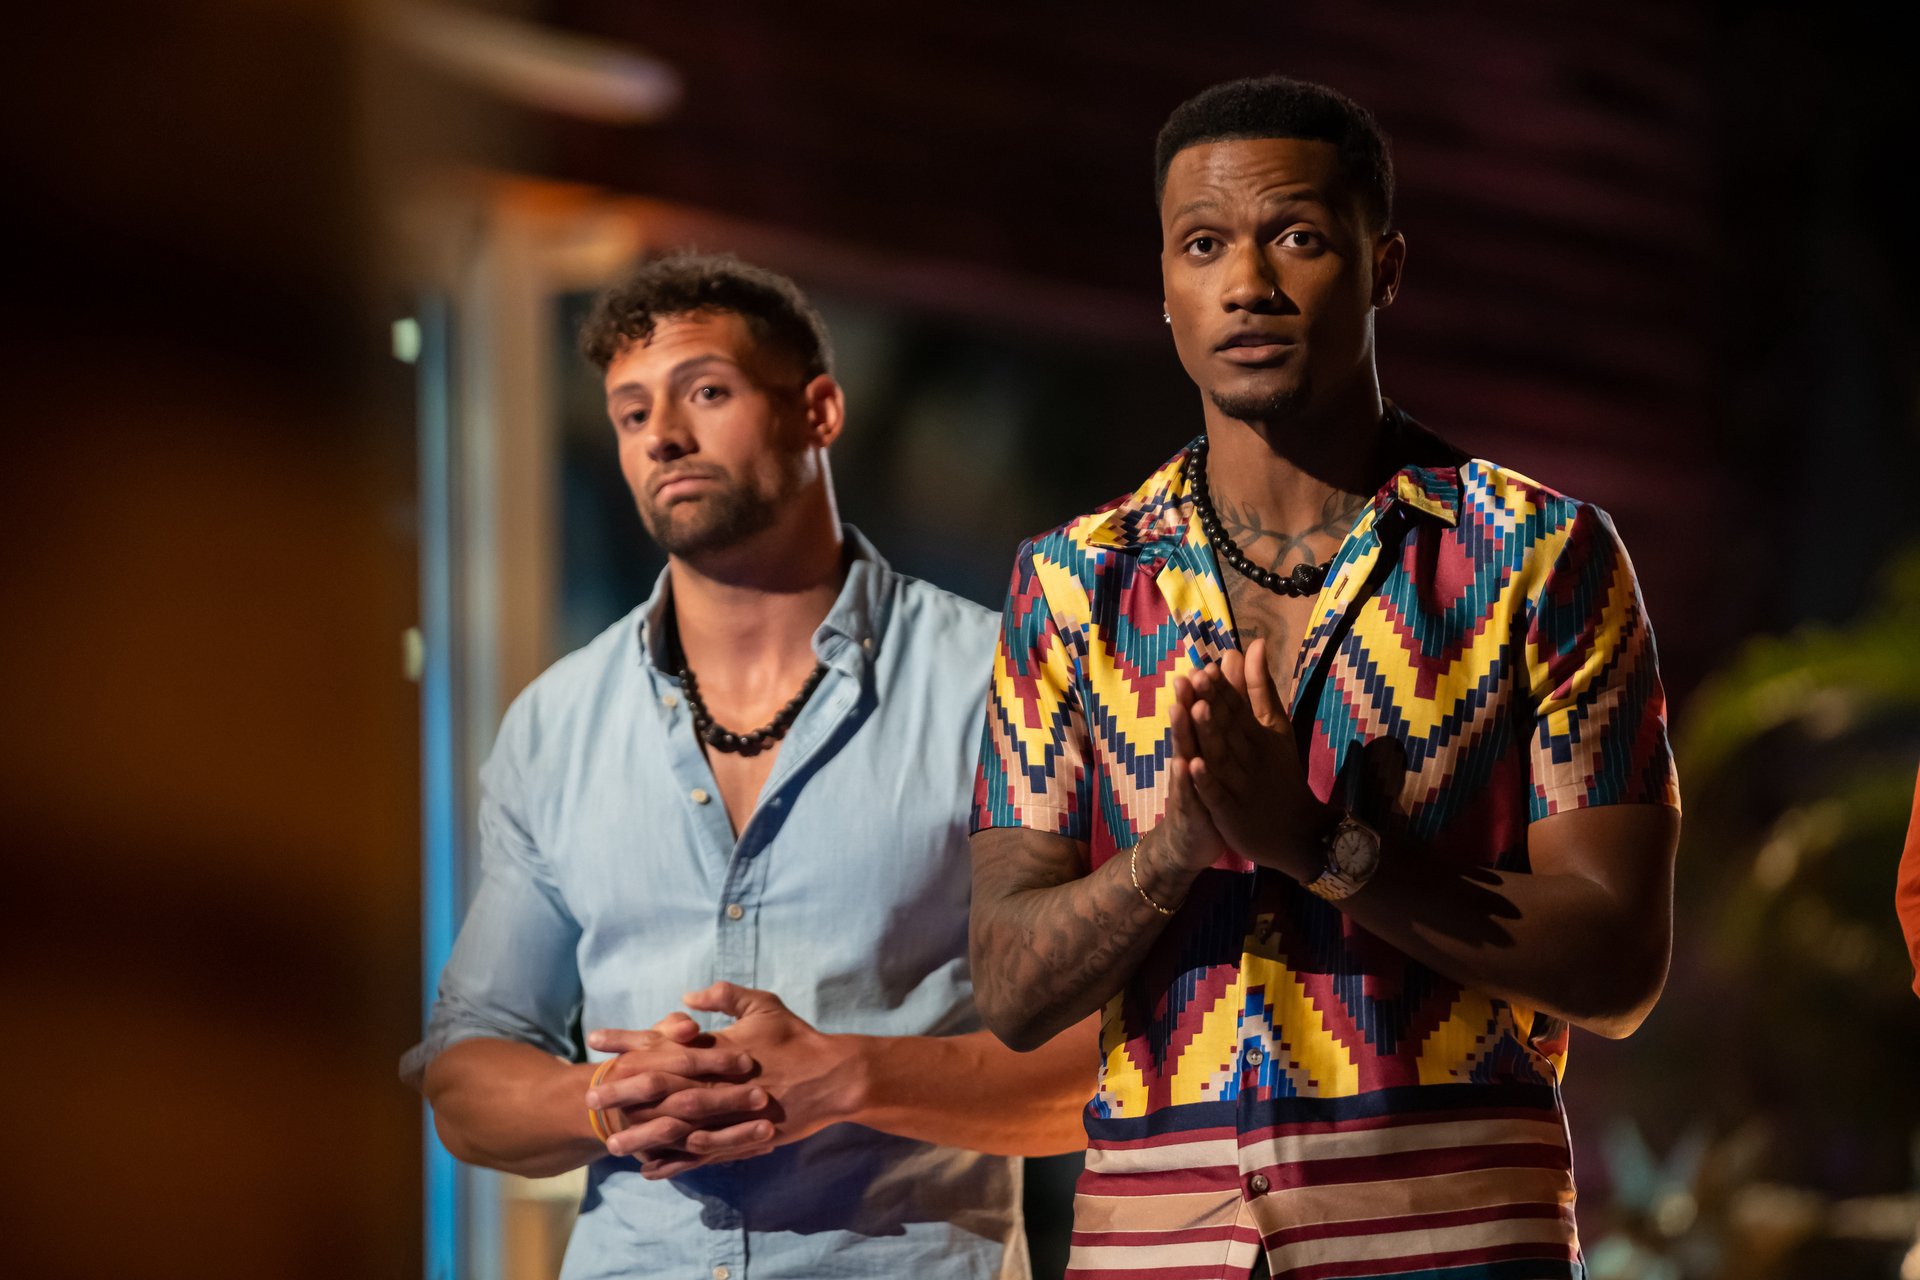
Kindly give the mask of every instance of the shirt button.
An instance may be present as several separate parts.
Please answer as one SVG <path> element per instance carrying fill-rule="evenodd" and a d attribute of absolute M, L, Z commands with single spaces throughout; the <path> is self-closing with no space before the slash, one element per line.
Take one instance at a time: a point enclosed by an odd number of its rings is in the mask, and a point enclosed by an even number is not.
<path fill-rule="evenodd" d="M 703 805 L 709 803 L 711 796 L 705 789 L 696 787 L 690 793 L 691 799 L 697 804 Z"/>
<path fill-rule="evenodd" d="M 712 1268 L 712 1273 L 713 1280 L 728 1280 L 731 1274 L 729 1268 L 724 1265 L 719 1265 Z"/>
<path fill-rule="evenodd" d="M 1250 1046 L 1246 1052 L 1246 1059 L 1249 1064 L 1257 1066 L 1264 1060 L 1264 1052 L 1257 1046 Z"/>
<path fill-rule="evenodd" d="M 661 701 L 662 705 L 668 708 L 673 708 L 678 705 L 679 699 L 677 695 L 670 691 L 662 696 Z"/>
<path fill-rule="evenodd" d="M 725 909 L 725 913 L 728 919 L 736 921 L 742 919 L 745 913 L 743 907 L 738 903 L 730 903 Z"/>
<path fill-rule="evenodd" d="M 860 641 L 863 651 L 871 652 L 873 648 L 873 641 L 871 637 L 865 637 Z"/>
<path fill-rule="evenodd" d="M 1250 1190 L 1256 1195 L 1264 1195 L 1270 1188 L 1269 1178 L 1262 1174 L 1254 1174 L 1249 1181 Z"/>

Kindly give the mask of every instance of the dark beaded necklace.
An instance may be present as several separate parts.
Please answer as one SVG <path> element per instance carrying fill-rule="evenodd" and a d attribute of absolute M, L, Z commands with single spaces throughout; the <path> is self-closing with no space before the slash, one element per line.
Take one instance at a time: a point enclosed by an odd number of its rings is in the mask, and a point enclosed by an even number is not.
<path fill-rule="evenodd" d="M 745 734 L 736 734 L 721 728 L 715 723 L 700 695 L 696 678 L 690 668 L 683 664 L 679 675 L 692 717 L 696 734 L 703 742 L 719 751 L 752 756 L 784 737 L 804 705 L 825 675 L 828 666 L 823 662 L 817 664 L 798 692 L 767 725 Z"/>
<path fill-rule="evenodd" d="M 1330 570 L 1332 559 L 1318 565 L 1301 562 L 1287 575 L 1253 563 L 1225 531 L 1211 500 L 1206 474 L 1207 438 L 1203 434 L 1188 450 L 1187 469 L 1203 529 L 1213 547 L 1238 573 L 1268 590 L 1287 596 L 1306 597 L 1318 594 Z"/>

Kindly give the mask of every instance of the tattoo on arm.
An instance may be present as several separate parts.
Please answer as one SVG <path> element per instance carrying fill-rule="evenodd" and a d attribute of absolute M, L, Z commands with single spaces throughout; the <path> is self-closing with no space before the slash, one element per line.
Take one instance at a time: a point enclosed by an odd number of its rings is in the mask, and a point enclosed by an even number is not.
<path fill-rule="evenodd" d="M 973 836 L 974 878 L 971 943 L 976 994 L 982 1008 L 998 1012 L 1000 1024 L 1020 1029 L 1014 1039 L 1037 1044 L 1101 1007 L 1120 989 L 1169 919 L 1149 907 L 1131 883 L 1128 855 L 1119 853 L 1091 874 L 1081 874 L 1086 846 L 1066 838 L 1015 828 L 985 830 Z"/>
<path fill-rule="evenodd" d="M 1315 562 L 1307 543 L 1316 538 L 1344 539 L 1368 501 L 1364 496 L 1335 490 L 1324 501 L 1321 521 L 1308 529 L 1291 532 L 1267 527 L 1259 513 L 1252 505 L 1215 501 L 1226 532 L 1250 559 L 1279 571 L 1288 557 L 1295 555 L 1307 562 Z"/>

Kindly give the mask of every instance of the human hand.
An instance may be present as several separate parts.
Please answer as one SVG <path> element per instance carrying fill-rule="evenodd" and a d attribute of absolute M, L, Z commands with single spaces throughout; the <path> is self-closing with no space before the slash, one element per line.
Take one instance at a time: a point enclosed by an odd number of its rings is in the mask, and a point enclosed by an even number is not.
<path fill-rule="evenodd" d="M 586 1036 L 589 1047 L 618 1055 L 597 1086 L 588 1089 L 583 1104 L 606 1115 L 614 1132 L 606 1143 L 609 1154 L 634 1156 L 647 1179 L 670 1177 L 704 1164 L 750 1157 L 773 1149 L 773 1122 L 761 1114 L 770 1102 L 764 1087 L 745 1082 L 757 1068 L 751 1056 L 737 1047 L 721 1045 L 683 1012 L 674 1012 L 648 1030 L 598 1029 Z"/>
<path fill-rule="evenodd" d="M 1334 810 L 1314 797 L 1284 706 L 1267 665 L 1265 639 L 1254 639 L 1244 656 L 1236 651 L 1175 687 L 1186 712 L 1175 724 L 1185 723 L 1188 741 L 1181 746 L 1197 755 L 1190 767 L 1194 788 L 1222 838 L 1241 855 L 1306 882 L 1318 876 L 1323 868 L 1316 837 L 1332 821 Z"/>
<path fill-rule="evenodd" d="M 1160 820 L 1145 834 L 1130 856 L 1138 860 L 1133 871 L 1137 882 L 1153 903 L 1180 902 L 1197 874 L 1215 863 L 1228 847 L 1196 787 L 1194 770 L 1201 757 L 1192 719 L 1193 691 L 1188 676 L 1175 677 L 1176 700 L 1170 711 L 1172 750 L 1168 763 L 1168 795 Z"/>
<path fill-rule="evenodd" d="M 722 981 L 684 997 L 688 1008 L 728 1015 L 736 1020 L 714 1036 L 721 1047 L 744 1051 L 755 1064 L 754 1082 L 771 1097 L 765 1113 L 772 1122 L 774 1147 L 802 1139 L 834 1123 L 854 1118 L 864 1098 L 867 1081 L 861 1046 L 871 1042 L 866 1037 L 827 1035 L 793 1013 L 775 993 Z"/>

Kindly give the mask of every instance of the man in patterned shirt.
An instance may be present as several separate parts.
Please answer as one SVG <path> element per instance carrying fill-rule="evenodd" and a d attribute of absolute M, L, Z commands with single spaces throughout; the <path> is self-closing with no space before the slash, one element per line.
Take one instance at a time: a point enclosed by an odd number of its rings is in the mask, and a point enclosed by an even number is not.
<path fill-rule="evenodd" d="M 989 1026 L 1014 1048 L 1033 1047 L 1094 1009 L 1103 1009 L 1101 1087 L 1085 1113 L 1090 1146 L 1076 1204 L 1071 1277 L 1581 1277 L 1567 1127 L 1558 1089 L 1570 1024 L 1624 1037 L 1658 999 L 1671 951 L 1671 872 L 1680 819 L 1652 638 L 1626 554 L 1602 511 L 1444 444 L 1380 395 L 1372 319 L 1400 290 L 1406 242 L 1391 226 L 1392 163 L 1372 117 L 1333 90 L 1277 77 L 1215 86 L 1174 111 L 1157 143 L 1166 314 L 1181 363 L 1202 393 L 1203 434 L 1130 495 L 1021 546 L 1005 612 L 976 792 L 972 953 L 978 1003 Z"/>

